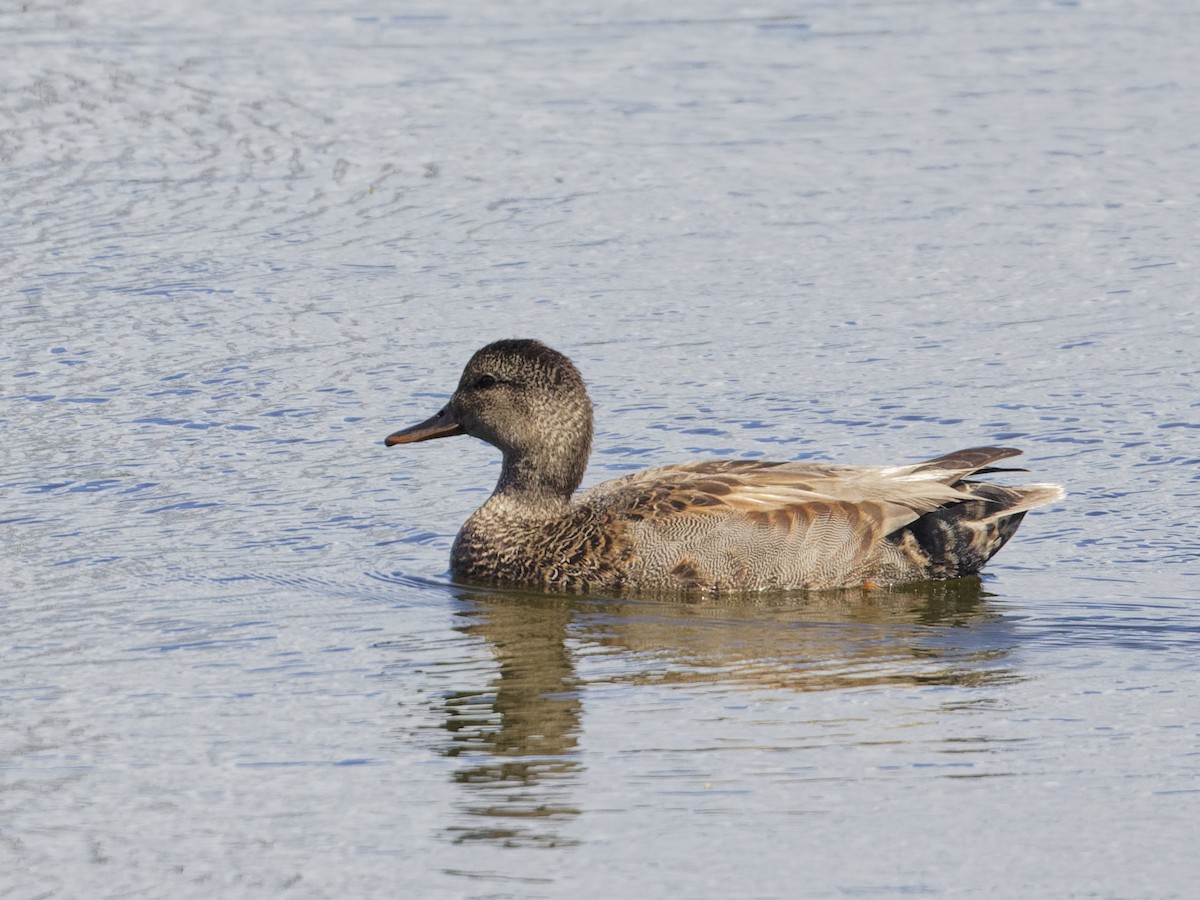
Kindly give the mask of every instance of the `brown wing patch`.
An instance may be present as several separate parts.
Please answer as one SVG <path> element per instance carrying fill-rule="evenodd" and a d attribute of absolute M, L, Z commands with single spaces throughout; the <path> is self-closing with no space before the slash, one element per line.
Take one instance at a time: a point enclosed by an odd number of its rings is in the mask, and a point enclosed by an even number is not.
<path fill-rule="evenodd" d="M 772 510 L 769 515 L 771 526 L 784 532 L 791 532 L 795 524 L 795 517 L 796 507 L 789 507 Z"/>
<path fill-rule="evenodd" d="M 718 497 L 727 495 L 733 490 L 731 485 L 728 481 L 713 478 L 699 481 L 689 485 L 690 489 L 697 492 L 714 497 Z"/>
<path fill-rule="evenodd" d="M 861 518 L 860 510 L 857 504 L 845 503 L 839 505 L 839 511 L 844 518 L 848 527 L 852 530 L 857 530 L 859 526 Z"/>
<path fill-rule="evenodd" d="M 791 504 L 779 507 L 750 509 L 740 513 L 751 524 L 772 529 L 783 534 L 790 534 L 798 530 L 802 530 L 810 526 L 816 517 L 828 513 L 829 504 L 815 503 Z"/>
<path fill-rule="evenodd" d="M 756 525 L 769 526 L 771 523 L 771 515 L 770 511 L 760 510 L 750 510 L 744 514 L 746 519 L 750 522 Z"/>
<path fill-rule="evenodd" d="M 701 587 L 704 581 L 703 574 L 698 563 L 693 559 L 685 556 L 679 559 L 670 571 L 671 578 L 681 586 L 691 588 Z"/>
<path fill-rule="evenodd" d="M 683 478 L 660 481 L 629 497 L 621 514 L 623 518 L 634 521 L 687 513 L 691 511 L 710 512 L 726 505 L 725 497 L 732 499 L 733 488 L 723 481 L 709 480 L 694 482 Z"/>

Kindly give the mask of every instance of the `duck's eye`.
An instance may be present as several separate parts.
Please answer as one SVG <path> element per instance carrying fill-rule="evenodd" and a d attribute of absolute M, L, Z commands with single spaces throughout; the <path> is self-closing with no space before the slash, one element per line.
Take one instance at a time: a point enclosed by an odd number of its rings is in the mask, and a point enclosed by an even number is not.
<path fill-rule="evenodd" d="M 483 374 L 475 381 L 475 387 L 479 389 L 485 389 L 493 387 L 498 383 L 496 378 L 489 374 Z"/>

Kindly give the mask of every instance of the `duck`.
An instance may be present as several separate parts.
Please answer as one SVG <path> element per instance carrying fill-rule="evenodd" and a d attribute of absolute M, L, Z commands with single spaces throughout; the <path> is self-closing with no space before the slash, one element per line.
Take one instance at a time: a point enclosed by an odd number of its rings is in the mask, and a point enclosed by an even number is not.
<path fill-rule="evenodd" d="M 534 339 L 503 339 L 485 345 L 470 358 L 448 403 L 431 418 L 387 436 L 388 448 L 465 434 L 483 440 L 502 452 L 502 467 L 493 494 L 464 522 L 451 548 L 450 570 L 453 578 L 499 586 L 574 593 L 637 593 L 716 594 L 786 590 L 875 589 L 913 582 L 974 576 L 1013 535 L 1028 511 L 1065 496 L 1056 484 L 999 485 L 977 477 L 1011 470 L 992 465 L 1022 452 L 1010 447 L 973 447 L 912 464 L 871 466 L 751 459 L 709 459 L 652 468 L 608 480 L 580 492 L 593 442 L 593 408 L 582 374 L 566 356 Z"/>

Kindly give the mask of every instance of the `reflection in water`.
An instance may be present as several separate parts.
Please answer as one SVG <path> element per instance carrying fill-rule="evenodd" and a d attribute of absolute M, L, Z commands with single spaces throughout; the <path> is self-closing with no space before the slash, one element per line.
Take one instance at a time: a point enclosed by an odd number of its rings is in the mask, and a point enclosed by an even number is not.
<path fill-rule="evenodd" d="M 492 840 L 506 843 L 555 845 L 562 842 L 551 832 L 538 831 L 539 826 L 578 814 L 565 799 L 578 762 L 573 759 L 580 725 L 580 697 L 566 638 L 572 611 L 565 601 L 557 598 L 484 594 L 466 597 L 473 607 L 463 614 L 472 621 L 461 629 L 466 633 L 484 638 L 495 654 L 500 669 L 490 690 L 451 693 L 445 700 L 446 726 L 452 737 L 446 754 L 469 759 L 472 763 L 457 772 L 456 780 L 470 789 L 467 812 L 489 820 L 484 827 L 454 829 L 457 840 Z"/>
<path fill-rule="evenodd" d="M 455 777 L 465 790 L 465 812 L 484 821 L 478 826 L 452 828 L 455 840 L 486 840 L 511 845 L 561 846 L 560 826 L 578 814 L 569 797 L 581 764 L 577 756 L 581 722 L 581 688 L 585 683 L 670 684 L 704 683 L 732 689 L 827 690 L 891 684 L 987 684 L 1015 677 L 1002 664 L 1014 640 L 1007 620 L 988 608 L 979 580 L 967 579 L 870 592 L 838 592 L 679 601 L 612 600 L 477 589 L 461 590 L 463 632 L 486 641 L 500 666 L 488 690 L 453 693 L 443 699 L 445 727 L 451 735 L 445 753 L 468 761 Z"/>
<path fill-rule="evenodd" d="M 942 582 L 929 582 L 880 591 L 840 591 L 817 594 L 701 600 L 683 605 L 615 605 L 596 618 L 597 642 L 641 655 L 643 665 L 605 679 L 638 683 L 678 683 L 703 682 L 743 688 L 763 687 L 810 691 L 892 684 L 947 684 L 978 685 L 1013 678 L 1001 664 L 1012 642 L 1008 621 L 985 607 L 986 594 L 977 578 Z"/>

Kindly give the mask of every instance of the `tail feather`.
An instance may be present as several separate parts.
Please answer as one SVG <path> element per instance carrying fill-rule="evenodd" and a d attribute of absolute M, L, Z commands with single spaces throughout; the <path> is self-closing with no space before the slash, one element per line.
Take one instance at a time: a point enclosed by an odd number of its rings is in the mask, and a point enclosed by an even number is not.
<path fill-rule="evenodd" d="M 951 578 L 977 574 L 986 563 L 1014 534 L 1028 510 L 1061 498 L 1064 494 L 1060 486 L 1048 484 L 1034 484 L 1011 487 L 963 480 L 953 485 L 976 498 L 947 505 L 927 513 L 888 537 L 912 556 L 914 552 L 923 557 L 923 567 L 930 579 Z M 986 448 L 962 453 L 980 454 L 995 452 L 998 448 Z M 964 460 L 962 454 L 950 454 L 948 458 L 955 465 Z"/>
<path fill-rule="evenodd" d="M 988 487 L 1004 492 L 1005 496 L 1015 495 L 1014 501 L 995 510 L 987 517 L 980 521 L 990 521 L 997 518 L 1025 512 L 1033 508 L 1050 503 L 1063 498 L 1066 494 L 1060 485 L 1039 483 L 1010 488 L 998 488 L 994 485 L 977 485 L 977 487 Z M 978 495 L 979 491 L 971 490 Z M 997 504 L 1005 502 L 997 500 Z"/>
<path fill-rule="evenodd" d="M 992 463 L 1022 454 L 1021 450 L 1008 447 L 977 447 L 955 451 L 916 465 L 913 470 L 920 472 L 931 471 L 940 471 L 952 475 L 956 474 L 960 477 L 983 471 Z"/>

